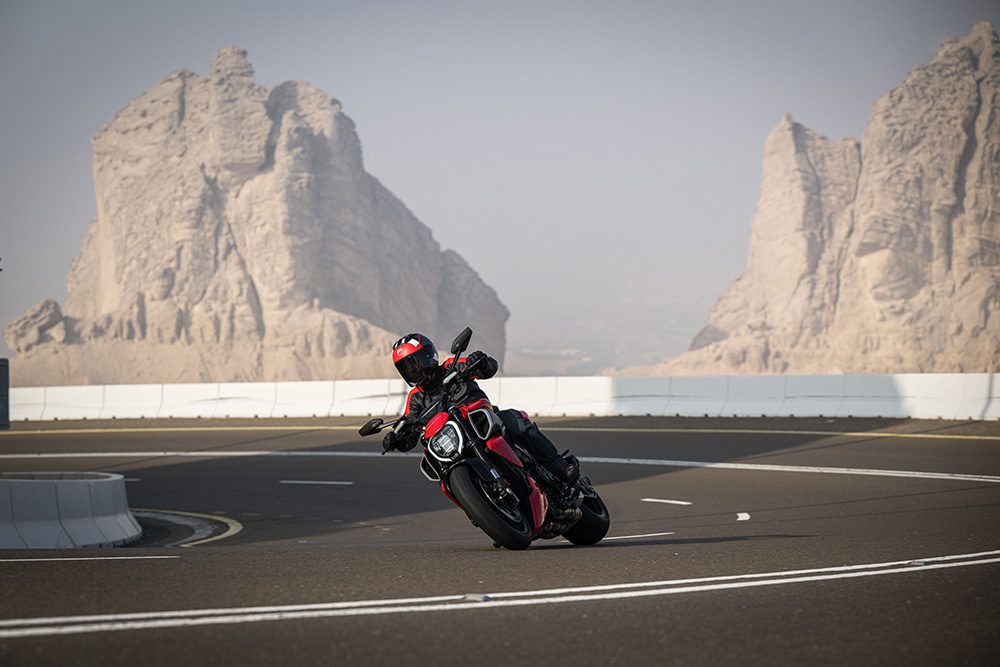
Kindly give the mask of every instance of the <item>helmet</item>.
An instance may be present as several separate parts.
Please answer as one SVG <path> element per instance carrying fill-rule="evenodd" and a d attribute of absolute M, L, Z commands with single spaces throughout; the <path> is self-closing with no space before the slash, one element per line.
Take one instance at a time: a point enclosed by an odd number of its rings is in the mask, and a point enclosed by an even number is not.
<path fill-rule="evenodd" d="M 438 356 L 437 351 L 432 341 L 424 335 L 417 333 L 411 333 L 397 340 L 392 347 L 392 358 L 395 366 L 401 377 L 411 386 L 416 386 L 431 379 L 438 367 Z"/>

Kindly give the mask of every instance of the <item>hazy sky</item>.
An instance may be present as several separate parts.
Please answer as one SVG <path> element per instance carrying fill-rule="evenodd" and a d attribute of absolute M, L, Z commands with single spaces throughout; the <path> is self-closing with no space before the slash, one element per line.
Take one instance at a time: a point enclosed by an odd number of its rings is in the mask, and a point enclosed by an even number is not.
<path fill-rule="evenodd" d="M 290 78 L 309 81 L 340 100 L 358 127 L 367 169 L 404 201 L 443 246 L 457 249 L 499 293 L 512 312 L 508 327 L 509 348 L 562 346 L 652 360 L 680 352 L 706 320 L 710 307 L 743 268 L 759 181 L 763 139 L 785 113 L 830 138 L 860 135 L 875 99 L 902 80 L 909 69 L 929 59 L 944 39 L 968 32 L 975 19 L 1000 24 L 1000 0 L 833 0 L 658 2 L 623 0 L 444 1 L 190 2 L 0 0 L 0 327 L 46 296 L 64 300 L 67 271 L 95 209 L 90 170 L 90 139 L 118 110 L 173 70 L 185 67 L 203 75 L 218 48 L 232 44 L 247 49 L 259 82 L 270 87 Z"/>

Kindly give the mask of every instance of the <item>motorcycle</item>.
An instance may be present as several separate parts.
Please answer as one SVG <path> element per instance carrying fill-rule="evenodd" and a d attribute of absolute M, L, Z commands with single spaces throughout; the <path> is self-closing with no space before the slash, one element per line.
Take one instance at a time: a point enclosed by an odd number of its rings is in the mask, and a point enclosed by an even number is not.
<path fill-rule="evenodd" d="M 611 522 L 608 509 L 588 477 L 582 474 L 574 484 L 567 485 L 538 463 L 526 449 L 504 438 L 502 423 L 486 399 L 464 404 L 461 399 L 463 383 L 474 375 L 476 365 L 454 370 L 445 376 L 442 396 L 416 417 L 404 415 L 388 423 L 375 417 L 359 429 L 360 436 L 369 436 L 391 427 L 399 434 L 406 428 L 419 428 L 423 454 L 419 466 L 427 480 L 439 483 L 443 494 L 465 512 L 472 523 L 493 539 L 494 547 L 515 550 L 525 550 L 535 539 L 550 539 L 560 536 L 577 545 L 591 545 L 603 540 Z M 453 342 L 451 352 L 456 361 L 467 348 L 473 332 L 467 327 Z M 579 465 L 577 458 L 564 454 L 569 462 Z"/>

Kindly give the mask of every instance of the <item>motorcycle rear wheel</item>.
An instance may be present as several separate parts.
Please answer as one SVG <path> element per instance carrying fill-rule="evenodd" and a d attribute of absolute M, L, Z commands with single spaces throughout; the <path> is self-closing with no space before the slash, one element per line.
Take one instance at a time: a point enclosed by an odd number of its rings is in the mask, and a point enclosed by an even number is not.
<path fill-rule="evenodd" d="M 449 482 L 450 489 L 470 519 L 476 523 L 488 536 L 507 549 L 516 550 L 526 549 L 532 541 L 532 529 L 520 509 L 515 512 L 520 520 L 516 522 L 500 514 L 490 499 L 481 479 L 466 466 L 458 466 L 451 471 Z"/>
<path fill-rule="evenodd" d="M 610 527 L 610 517 L 607 507 L 594 489 L 585 494 L 581 509 L 583 514 L 582 518 L 563 534 L 564 538 L 576 545 L 592 545 L 597 543 L 605 537 Z"/>

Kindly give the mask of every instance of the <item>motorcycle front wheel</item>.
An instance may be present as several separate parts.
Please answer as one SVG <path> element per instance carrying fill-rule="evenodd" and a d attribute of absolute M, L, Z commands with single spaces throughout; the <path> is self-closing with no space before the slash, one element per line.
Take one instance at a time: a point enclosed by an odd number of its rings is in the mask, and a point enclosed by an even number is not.
<path fill-rule="evenodd" d="M 607 507 L 596 491 L 591 488 L 584 496 L 583 503 L 580 508 L 583 514 L 582 518 L 563 534 L 564 538 L 576 545 L 592 545 L 602 540 L 606 535 L 610 526 L 610 517 Z"/>
<path fill-rule="evenodd" d="M 486 487 L 483 481 L 466 466 L 458 466 L 451 471 L 449 478 L 450 490 L 459 502 L 469 518 L 496 542 L 507 549 L 520 550 L 526 549 L 532 541 L 532 528 L 520 509 L 512 509 L 501 507 Z"/>

